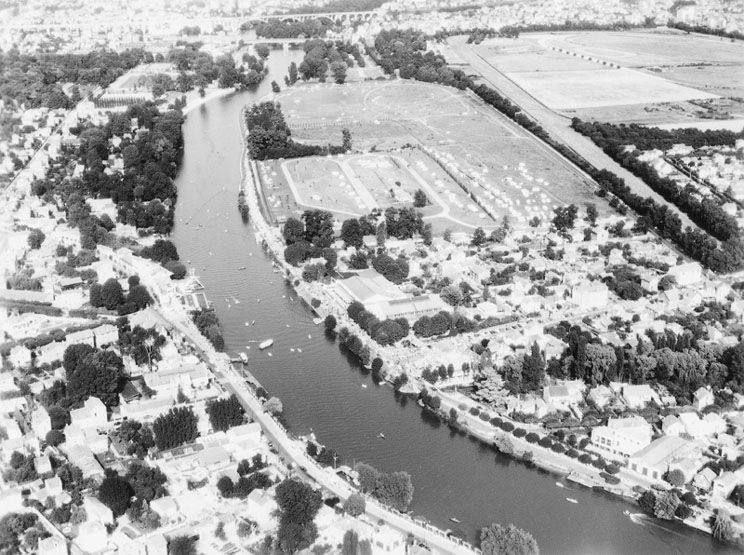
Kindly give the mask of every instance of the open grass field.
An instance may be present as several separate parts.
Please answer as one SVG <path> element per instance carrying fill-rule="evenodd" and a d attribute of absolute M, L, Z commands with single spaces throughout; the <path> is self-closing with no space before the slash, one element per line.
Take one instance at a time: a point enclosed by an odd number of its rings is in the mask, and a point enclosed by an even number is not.
<path fill-rule="evenodd" d="M 324 208 L 341 216 L 360 215 L 376 207 L 410 205 L 416 189 L 425 190 L 431 204 L 421 211 L 437 232 L 446 229 L 471 230 L 475 227 L 493 228 L 507 215 L 515 227 L 526 226 L 530 218 L 538 215 L 544 222 L 551 217 L 553 208 L 562 204 L 594 202 L 602 213 L 608 209 L 603 200 L 593 195 L 592 186 L 582 174 L 539 140 L 469 93 L 437 85 L 401 80 L 357 83 L 342 85 L 302 85 L 282 90 L 278 97 L 295 140 L 319 143 L 337 142 L 343 127 L 350 129 L 354 148 L 368 153 L 260 164 L 266 173 L 264 185 L 269 203 L 278 214 L 293 215 L 308 207 Z"/>
<path fill-rule="evenodd" d="M 508 77 L 552 109 L 561 110 L 633 104 L 649 104 L 665 102 L 679 102 L 694 99 L 703 99 L 716 98 L 716 95 L 676 84 L 647 73 L 630 69 L 623 68 L 611 70 L 594 70 L 564 72 L 550 71 L 530 73 L 511 73 Z"/>
<path fill-rule="evenodd" d="M 454 231 L 472 231 L 476 226 L 491 227 L 497 225 L 441 167 L 425 153 L 418 149 L 410 148 L 394 152 L 344 155 L 328 158 L 315 157 L 284 161 L 271 161 L 258 163 L 267 202 L 277 220 L 281 221 L 291 216 L 298 217 L 305 209 L 323 209 L 332 212 L 340 219 L 364 215 L 376 208 L 384 209 L 391 206 L 402 207 L 413 205 L 413 194 L 419 189 L 425 191 L 430 205 L 420 209 L 426 221 L 431 222 L 435 233 L 441 233 L 448 228 Z"/>

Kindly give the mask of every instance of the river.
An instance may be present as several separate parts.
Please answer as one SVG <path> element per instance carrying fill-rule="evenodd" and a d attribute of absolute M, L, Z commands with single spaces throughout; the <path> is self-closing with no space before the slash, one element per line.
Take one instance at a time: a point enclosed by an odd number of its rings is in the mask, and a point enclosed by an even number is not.
<path fill-rule="evenodd" d="M 301 305 L 254 240 L 250 225 L 244 224 L 236 208 L 242 151 L 238 118 L 242 108 L 269 93 L 272 78 L 282 84 L 290 60 L 299 61 L 299 52 L 273 50 L 268 61 L 272 72 L 256 89 L 213 100 L 189 113 L 184 126 L 185 149 L 183 163 L 177 179 L 178 197 L 173 237 L 183 261 L 195 268 L 222 323 L 228 352 L 247 351 L 251 370 L 270 393 L 281 398 L 289 428 L 298 435 L 314 431 L 319 441 L 337 450 L 347 465 L 362 460 L 386 471 L 405 470 L 411 473 L 415 489 L 411 510 L 443 529 L 462 529 L 473 542 L 480 528 L 493 522 L 512 523 L 533 533 L 544 553 L 704 553 L 721 549 L 709 536 L 679 525 L 668 525 L 645 517 L 634 523 L 623 511 L 639 512 L 634 504 L 569 483 L 557 488 L 556 477 L 509 460 L 469 438 L 454 434 L 408 399 L 397 399 L 389 387 L 379 385 L 313 323 L 310 311 Z M 263 352 L 257 349 L 257 342 L 273 337 L 275 346 Z M 449 517 L 457 517 L 462 524 L 453 524 Z M 567 497 L 576 498 L 577 504 L 566 502 Z"/>

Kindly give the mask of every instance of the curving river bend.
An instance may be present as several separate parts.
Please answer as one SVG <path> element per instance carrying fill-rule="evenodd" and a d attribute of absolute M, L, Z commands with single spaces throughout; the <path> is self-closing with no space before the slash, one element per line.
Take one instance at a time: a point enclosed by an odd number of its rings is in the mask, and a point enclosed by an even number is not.
<path fill-rule="evenodd" d="M 533 533 L 543 553 L 706 553 L 721 549 L 709 536 L 678 525 L 668 525 L 643 517 L 633 522 L 623 511 L 639 512 L 634 504 L 566 482 L 564 489 L 556 486 L 556 477 L 505 458 L 469 438 L 456 435 L 409 400 L 397 400 L 389 387 L 379 386 L 313 324 L 311 312 L 303 307 L 256 243 L 250 226 L 243 223 L 236 207 L 242 150 L 239 123 L 241 109 L 269 93 L 272 78 L 281 84 L 289 62 L 301 60 L 298 52 L 273 50 L 269 59 L 270 73 L 257 89 L 213 100 L 189 113 L 184 126 L 185 152 L 182 166 L 177 179 L 178 199 L 173 237 L 182 259 L 195 268 L 222 322 L 228 352 L 247 351 L 250 369 L 270 394 L 281 397 L 289 428 L 298 435 L 314 431 L 319 441 L 337 450 L 347 465 L 362 460 L 386 471 L 405 470 L 411 473 L 415 489 L 411 510 L 443 529 L 462 529 L 473 542 L 480 528 L 492 522 L 512 523 Z M 263 353 L 257 349 L 257 342 L 272 337 L 275 345 Z M 578 499 L 578 504 L 567 503 L 566 496 Z M 449 517 L 457 517 L 462 523 L 453 525 Z"/>

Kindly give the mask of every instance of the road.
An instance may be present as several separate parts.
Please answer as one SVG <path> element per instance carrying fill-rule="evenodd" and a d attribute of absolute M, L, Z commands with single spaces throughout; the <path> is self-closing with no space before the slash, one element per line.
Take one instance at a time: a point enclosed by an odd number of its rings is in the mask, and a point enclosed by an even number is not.
<path fill-rule="evenodd" d="M 210 364 L 212 370 L 220 383 L 230 392 L 235 394 L 243 406 L 261 426 L 265 434 L 284 456 L 286 461 L 290 462 L 319 485 L 343 500 L 358 491 L 339 476 L 331 469 L 320 465 L 307 454 L 302 442 L 292 439 L 284 428 L 270 415 L 263 410 L 262 403 L 255 395 L 242 376 L 232 367 L 227 356 L 216 351 L 187 318 L 179 318 L 174 314 L 164 314 L 156 309 L 161 318 L 174 327 L 196 347 Z M 439 529 L 413 520 L 408 516 L 387 508 L 368 497 L 366 505 L 366 514 L 374 521 L 381 520 L 405 534 L 410 534 L 422 541 L 436 553 L 461 554 L 472 554 L 473 550 L 469 545 L 448 537 Z"/>
<path fill-rule="evenodd" d="M 607 170 L 622 178 L 632 191 L 644 197 L 650 197 L 661 204 L 665 204 L 681 217 L 683 228 L 687 226 L 697 227 L 688 217 L 675 206 L 669 203 L 640 179 L 621 166 L 606 154 L 588 138 L 576 132 L 570 127 L 571 119 L 550 109 L 512 81 L 484 58 L 470 45 L 466 44 L 465 37 L 451 37 L 442 49 L 446 58 L 451 51 L 455 56 L 448 56 L 454 60 L 459 58 L 470 66 L 474 72 L 479 73 L 489 85 L 518 106 L 525 113 L 540 124 L 552 137 L 572 149 L 596 168 Z"/>

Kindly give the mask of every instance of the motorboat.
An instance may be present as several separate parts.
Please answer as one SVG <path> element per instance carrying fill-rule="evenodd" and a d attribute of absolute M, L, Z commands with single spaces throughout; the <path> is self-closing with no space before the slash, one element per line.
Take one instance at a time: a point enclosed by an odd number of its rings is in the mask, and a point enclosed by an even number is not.
<path fill-rule="evenodd" d="M 573 498 L 569 498 L 567 496 L 566 501 L 576 504 L 579 502 L 577 500 Z"/>
<path fill-rule="evenodd" d="M 379 433 L 378 437 L 382 439 L 385 439 L 385 435 L 383 433 Z"/>
<path fill-rule="evenodd" d="M 248 358 L 246 353 L 245 352 L 241 352 L 240 351 L 239 356 L 243 364 L 247 364 L 248 362 Z"/>
<path fill-rule="evenodd" d="M 458 518 L 454 517 L 450 517 L 450 519 L 448 519 L 454 523 L 458 523 L 458 525 L 461 521 Z"/>
<path fill-rule="evenodd" d="M 263 350 L 272 346 L 275 340 L 271 339 L 266 339 L 259 344 L 259 349 Z"/>

